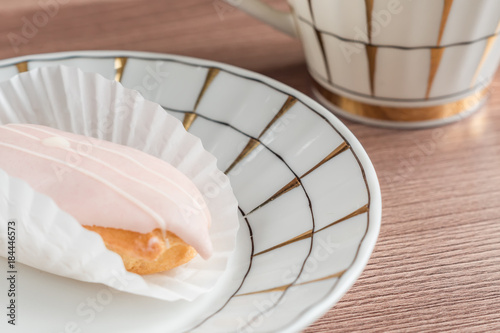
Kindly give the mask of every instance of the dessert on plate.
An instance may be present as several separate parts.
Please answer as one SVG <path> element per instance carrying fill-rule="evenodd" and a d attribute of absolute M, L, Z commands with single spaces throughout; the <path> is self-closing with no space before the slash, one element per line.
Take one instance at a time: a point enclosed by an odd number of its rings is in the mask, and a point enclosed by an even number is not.
<path fill-rule="evenodd" d="M 199 253 L 204 260 L 212 255 L 212 245 L 209 235 L 211 216 L 201 193 L 191 180 L 169 163 L 133 148 L 106 141 L 62 131 L 45 126 L 28 124 L 9 124 L 0 126 L 0 167 L 10 175 L 24 180 L 36 191 L 51 197 L 60 208 L 70 214 L 84 227 L 99 234 L 108 249 L 120 255 L 127 271 L 140 274 L 148 274 L 166 271 L 190 261 Z"/>
<path fill-rule="evenodd" d="M 120 83 L 74 67 L 50 66 L 36 68 L 0 83 L 0 144 L 0 220 L 14 219 L 19 237 L 16 246 L 18 263 L 55 275 L 87 283 L 98 283 L 120 291 L 168 301 L 193 300 L 212 289 L 227 270 L 230 259 L 235 253 L 239 225 L 238 204 L 228 177 L 218 168 L 216 158 L 204 148 L 200 139 L 186 131 L 182 123 L 156 103 L 146 100 L 136 91 L 125 88 Z M 7 258 L 5 242 L 8 231 L 5 224 L 0 223 L 0 256 Z"/>

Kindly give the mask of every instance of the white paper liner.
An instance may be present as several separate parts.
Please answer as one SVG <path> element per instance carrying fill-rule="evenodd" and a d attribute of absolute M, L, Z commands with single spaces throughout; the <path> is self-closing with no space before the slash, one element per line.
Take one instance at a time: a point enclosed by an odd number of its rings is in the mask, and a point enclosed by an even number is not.
<path fill-rule="evenodd" d="M 204 196 L 212 217 L 210 235 L 214 248 L 213 256 L 208 260 L 203 260 L 199 255 L 188 263 L 167 272 L 143 276 L 126 271 L 119 255 L 106 249 L 100 236 L 83 228 L 75 219 L 61 209 L 48 197 L 35 191 L 24 181 L 11 177 L 0 169 L 0 255 L 7 258 L 7 220 L 12 219 L 16 220 L 17 236 L 16 248 L 18 262 L 58 275 L 83 281 L 101 283 L 123 291 L 170 301 L 183 299 L 190 301 L 213 288 L 226 268 L 230 256 L 234 250 L 238 226 L 237 203 L 227 178 L 216 166 L 216 158 L 203 149 L 200 140 L 186 131 L 180 121 L 165 112 L 159 105 L 145 100 L 138 92 L 125 88 L 117 82 L 108 80 L 98 74 L 86 73 L 76 68 L 60 66 L 41 68 L 21 74 L 8 81 L 0 83 L 0 124 L 15 123 L 26 123 L 44 125 L 133 147 L 169 162 L 192 180 Z"/>

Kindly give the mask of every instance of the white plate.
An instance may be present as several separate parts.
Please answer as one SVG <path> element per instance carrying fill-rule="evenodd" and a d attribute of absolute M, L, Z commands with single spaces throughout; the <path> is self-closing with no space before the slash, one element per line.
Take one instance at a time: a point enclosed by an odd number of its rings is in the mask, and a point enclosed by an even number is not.
<path fill-rule="evenodd" d="M 108 78 L 118 79 L 127 87 L 139 90 L 146 98 L 158 103 L 183 122 L 190 132 L 200 137 L 206 149 L 217 157 L 219 169 L 227 170 L 240 205 L 241 221 L 237 250 L 231 261 L 229 269 L 213 291 L 190 303 L 181 301 L 170 303 L 113 291 L 101 285 L 80 282 L 55 276 L 25 266 L 18 269 L 17 327 L 11 328 L 4 315 L 0 328 L 15 332 L 175 332 L 253 332 L 296 331 L 304 328 L 332 307 L 357 279 L 367 262 L 378 236 L 381 218 L 381 196 L 376 174 L 368 157 L 358 141 L 339 120 L 310 98 L 280 83 L 261 75 L 220 63 L 178 56 L 122 51 L 88 51 L 38 55 L 0 61 L 0 80 L 8 79 L 20 71 L 42 66 L 63 64 L 99 73 Z M 1 279 L 2 303 L 7 300 L 5 279 Z M 2 258 L 2 270 L 7 270 Z"/>

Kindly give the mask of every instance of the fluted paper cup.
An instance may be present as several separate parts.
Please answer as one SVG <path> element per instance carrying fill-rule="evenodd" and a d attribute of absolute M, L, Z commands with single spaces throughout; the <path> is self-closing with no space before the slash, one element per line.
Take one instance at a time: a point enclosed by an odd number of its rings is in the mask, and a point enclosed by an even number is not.
<path fill-rule="evenodd" d="M 143 98 L 138 92 L 125 88 L 120 84 L 93 73 L 85 73 L 78 69 L 60 66 L 42 68 L 21 74 L 0 84 L 0 124 L 15 123 L 39 124 L 74 133 L 133 147 L 169 162 L 191 179 L 203 195 L 212 217 L 210 235 L 214 249 L 212 257 L 204 261 L 199 255 L 186 264 L 166 272 L 142 276 L 126 271 L 119 255 L 106 249 L 100 236 L 83 228 L 73 217 L 59 208 L 51 198 L 37 192 L 21 179 L 11 177 L 0 169 L 0 255 L 7 257 L 7 221 L 14 220 L 17 229 L 16 258 L 21 263 L 58 275 L 87 282 L 101 283 L 123 291 L 170 301 L 181 299 L 191 301 L 203 293 L 210 291 L 227 267 L 229 258 L 234 251 L 238 226 L 237 203 L 227 177 L 216 166 L 216 159 L 203 148 L 200 140 L 186 131 L 179 121 L 165 112 L 160 106 Z"/>

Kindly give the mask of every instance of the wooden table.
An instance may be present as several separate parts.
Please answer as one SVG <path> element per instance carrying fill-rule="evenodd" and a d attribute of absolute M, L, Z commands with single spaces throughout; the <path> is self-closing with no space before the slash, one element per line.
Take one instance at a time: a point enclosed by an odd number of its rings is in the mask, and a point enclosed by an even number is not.
<path fill-rule="evenodd" d="M 346 124 L 364 145 L 378 172 L 383 196 L 383 223 L 376 248 L 362 276 L 336 306 L 309 328 L 305 332 L 384 331 L 435 331 L 440 330 L 481 331 L 500 330 L 500 71 L 493 82 L 491 100 L 480 112 L 455 124 L 435 129 L 404 131 L 368 127 L 345 120 Z M 14 48 L 9 40 L 9 33 L 20 34 L 25 20 L 30 20 L 41 9 L 38 0 L 0 0 L 0 58 L 47 52 L 96 49 L 125 49 L 179 54 L 221 61 L 262 73 L 285 83 L 309 95 L 311 81 L 307 74 L 300 43 L 247 16 L 218 0 L 123 0 L 62 0 L 56 14 L 31 37 Z M 275 5 L 284 6 L 284 1 L 275 0 Z"/>

